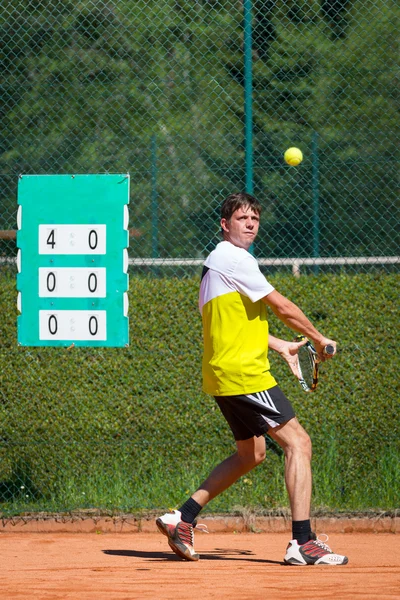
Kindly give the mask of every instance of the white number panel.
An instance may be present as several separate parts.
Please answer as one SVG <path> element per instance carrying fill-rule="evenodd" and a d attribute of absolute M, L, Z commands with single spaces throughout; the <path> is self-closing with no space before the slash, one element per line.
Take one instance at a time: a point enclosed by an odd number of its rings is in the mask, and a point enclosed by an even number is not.
<path fill-rule="evenodd" d="M 55 268 L 39 267 L 39 297 L 69 297 L 82 298 L 86 297 L 106 298 L 106 268 L 63 267 Z"/>
<path fill-rule="evenodd" d="M 56 224 L 52 225 L 44 224 L 39 224 L 39 254 L 60 254 L 64 255 L 89 254 L 106 254 L 106 225 L 78 225 Z"/>
<path fill-rule="evenodd" d="M 53 311 L 47 310 L 39 310 L 39 340 L 54 340 L 105 341 L 107 338 L 106 323 L 106 311 L 70 310 L 57 310 Z"/>

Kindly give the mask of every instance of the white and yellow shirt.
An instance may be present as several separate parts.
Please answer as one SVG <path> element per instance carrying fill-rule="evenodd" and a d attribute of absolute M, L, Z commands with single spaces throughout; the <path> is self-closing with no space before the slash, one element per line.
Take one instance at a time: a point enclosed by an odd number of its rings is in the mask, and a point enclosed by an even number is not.
<path fill-rule="evenodd" d="M 268 327 L 265 304 L 260 300 L 274 290 L 262 274 L 254 257 L 244 249 L 235 246 L 226 240 L 217 245 L 205 262 L 199 296 L 199 308 L 202 316 L 204 345 L 203 364 L 203 391 L 214 396 L 222 396 L 246 394 L 265 390 L 275 386 L 276 382 L 270 372 L 268 357 Z"/>

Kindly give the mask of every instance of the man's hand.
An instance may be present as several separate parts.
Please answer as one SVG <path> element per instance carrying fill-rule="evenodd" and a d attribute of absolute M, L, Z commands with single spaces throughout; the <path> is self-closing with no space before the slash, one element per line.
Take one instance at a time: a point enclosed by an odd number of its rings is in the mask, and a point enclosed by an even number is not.
<path fill-rule="evenodd" d="M 299 348 L 303 346 L 307 343 L 307 338 L 299 342 L 290 342 L 276 338 L 272 336 L 269 336 L 269 347 L 279 353 L 282 358 L 286 361 L 295 377 L 300 380 L 299 362 L 298 359 L 298 354 Z"/>
<path fill-rule="evenodd" d="M 335 341 L 328 338 L 323 337 L 317 340 L 313 340 L 314 345 L 318 355 L 318 361 L 322 362 L 333 357 L 336 353 L 336 345 L 337 345 Z M 334 347 L 334 354 L 326 354 L 324 351 L 326 346 L 331 345 Z"/>

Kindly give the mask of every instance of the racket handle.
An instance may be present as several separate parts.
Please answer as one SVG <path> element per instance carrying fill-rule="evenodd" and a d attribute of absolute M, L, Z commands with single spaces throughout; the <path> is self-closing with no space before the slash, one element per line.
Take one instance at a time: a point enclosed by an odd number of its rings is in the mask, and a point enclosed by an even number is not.
<path fill-rule="evenodd" d="M 330 355 L 334 355 L 335 351 L 334 346 L 330 344 L 328 344 L 324 349 L 324 354 Z"/>

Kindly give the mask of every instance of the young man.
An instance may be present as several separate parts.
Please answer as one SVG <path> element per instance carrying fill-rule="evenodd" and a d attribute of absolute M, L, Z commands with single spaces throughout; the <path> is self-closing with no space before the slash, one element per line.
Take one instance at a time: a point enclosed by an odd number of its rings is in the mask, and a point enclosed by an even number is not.
<path fill-rule="evenodd" d="M 285 563 L 294 565 L 315 564 L 347 564 L 347 557 L 336 554 L 311 531 L 310 510 L 312 479 L 311 472 L 311 440 L 296 418 L 291 404 L 277 385 L 271 373 L 268 358 L 268 347 L 277 352 L 287 361 L 293 373 L 298 377 L 298 350 L 301 343 L 288 342 L 268 335 L 268 324 L 265 304 L 290 328 L 313 340 L 320 359 L 325 361 L 324 348 L 330 343 L 336 348 L 336 342 L 322 335 L 297 306 L 274 289 L 261 273 L 256 260 L 248 251 L 258 234 L 261 205 L 253 196 L 243 193 L 229 195 L 224 201 L 221 210 L 221 224 L 223 239 L 205 261 L 199 295 L 199 307 L 202 315 L 204 348 L 203 361 L 203 390 L 215 398 L 235 437 L 237 451 L 217 466 L 181 508 L 158 518 L 156 522 L 160 531 L 167 536 L 169 545 L 174 552 L 186 560 L 199 560 L 194 548 L 194 530 L 197 515 L 207 503 L 264 460 L 266 447 L 264 434 L 268 433 L 282 448 L 285 454 L 285 481 L 289 497 L 292 517 L 292 539 L 286 548 Z"/>

